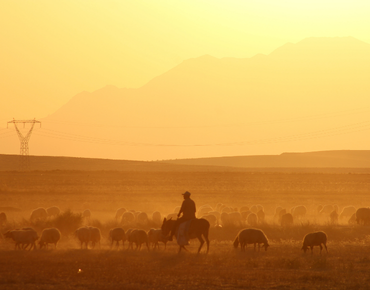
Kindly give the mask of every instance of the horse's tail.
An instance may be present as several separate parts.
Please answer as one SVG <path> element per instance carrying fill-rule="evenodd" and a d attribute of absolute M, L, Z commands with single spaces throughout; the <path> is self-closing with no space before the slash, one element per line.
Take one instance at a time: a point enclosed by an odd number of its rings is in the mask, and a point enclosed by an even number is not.
<path fill-rule="evenodd" d="M 239 236 L 237 236 L 234 241 L 233 244 L 234 247 L 237 248 L 239 244 Z"/>

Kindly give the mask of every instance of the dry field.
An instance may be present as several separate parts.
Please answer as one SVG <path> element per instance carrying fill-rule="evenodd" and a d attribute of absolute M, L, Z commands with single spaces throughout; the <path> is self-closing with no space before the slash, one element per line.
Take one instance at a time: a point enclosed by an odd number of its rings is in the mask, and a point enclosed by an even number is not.
<path fill-rule="evenodd" d="M 6 211 L 9 220 L 2 230 L 28 225 L 31 210 L 38 207 L 59 206 L 63 213 L 68 210 L 78 213 L 87 208 L 92 211 L 92 219 L 89 223 L 101 228 L 103 238 L 100 249 L 81 250 L 69 227 L 63 229 L 62 238 L 57 250 L 15 251 L 12 241 L 0 240 L 0 289 L 239 289 L 370 289 L 370 227 L 350 226 L 343 220 L 337 225 L 330 224 L 327 217 L 320 217 L 314 212 L 319 204 L 337 204 L 340 209 L 349 205 L 361 207 L 370 205 L 370 176 L 366 174 L 347 174 L 235 172 L 126 172 L 36 171 L 32 172 L 0 172 L 0 211 Z M 243 205 L 262 204 L 267 216 L 267 224 L 259 226 L 269 238 L 271 246 L 267 251 L 255 252 L 248 246 L 246 254 L 232 248 L 232 241 L 241 227 L 232 227 L 210 230 L 211 243 L 210 254 L 195 254 L 199 242 L 194 240 L 189 247 L 190 253 L 177 254 L 177 247 L 174 242 L 168 244 L 168 248 L 149 252 L 145 249 L 138 251 L 127 251 L 127 241 L 124 249 L 110 249 L 107 236 L 109 229 L 117 225 L 114 217 L 116 209 L 120 207 L 151 213 L 157 210 L 164 214 L 172 213 L 174 207 L 181 204 L 182 198 L 180 194 L 186 190 L 190 191 L 198 206 L 205 204 L 215 205 L 220 202 L 239 209 Z M 289 229 L 283 229 L 272 220 L 276 206 L 290 207 L 303 204 L 308 208 L 308 216 Z M 314 248 L 314 255 L 304 254 L 300 250 L 303 237 L 306 233 L 323 229 L 328 235 L 328 253 L 319 254 L 319 248 Z M 40 233 L 44 224 L 33 224 Z"/>

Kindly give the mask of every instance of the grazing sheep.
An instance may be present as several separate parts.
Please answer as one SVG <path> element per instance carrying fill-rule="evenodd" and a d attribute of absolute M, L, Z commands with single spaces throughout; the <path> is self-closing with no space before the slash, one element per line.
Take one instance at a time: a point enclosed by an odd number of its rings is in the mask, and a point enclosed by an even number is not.
<path fill-rule="evenodd" d="M 0 212 L 0 226 L 4 225 L 7 221 L 7 217 L 5 213 L 4 212 Z"/>
<path fill-rule="evenodd" d="M 256 251 L 256 244 L 258 244 L 258 251 L 260 251 L 260 244 L 264 244 L 265 249 L 267 252 L 267 247 L 269 246 L 267 237 L 266 236 L 262 230 L 250 228 L 248 229 L 244 229 L 239 232 L 236 237 L 233 243 L 234 247 L 237 248 L 240 242 L 241 250 L 241 251 L 245 251 L 247 244 L 254 244 L 254 251 Z"/>
<path fill-rule="evenodd" d="M 291 212 L 294 218 L 297 219 L 303 218 L 306 214 L 307 213 L 307 209 L 304 205 L 301 205 L 294 207 Z"/>
<path fill-rule="evenodd" d="M 264 223 L 265 221 L 265 214 L 263 210 L 259 210 L 256 215 L 257 215 L 258 220 L 260 223 Z"/>
<path fill-rule="evenodd" d="M 96 242 L 97 243 L 99 243 L 99 247 L 100 247 L 101 233 L 100 229 L 96 227 L 88 227 L 88 228 L 90 232 L 90 240 L 92 243 L 92 247 L 94 250 Z"/>
<path fill-rule="evenodd" d="M 124 208 L 120 208 L 118 209 L 117 210 L 115 216 L 115 218 L 116 220 L 120 220 L 122 216 L 127 210 Z"/>
<path fill-rule="evenodd" d="M 139 229 L 135 229 L 131 231 L 129 235 L 129 248 L 133 249 L 133 245 L 135 242 L 136 248 L 135 250 L 140 250 L 143 243 L 145 243 L 149 251 L 148 237 L 147 233 L 143 230 Z"/>
<path fill-rule="evenodd" d="M 339 216 L 336 210 L 333 210 L 330 214 L 330 223 L 333 224 L 337 224 L 338 222 L 338 218 Z"/>
<path fill-rule="evenodd" d="M 124 212 L 121 219 L 121 224 L 124 225 L 132 224 L 135 220 L 135 216 L 133 212 L 129 211 L 125 212 Z"/>
<path fill-rule="evenodd" d="M 356 220 L 356 213 L 354 213 L 350 218 L 348 221 L 348 224 L 351 225 L 355 225 L 357 223 Z"/>
<path fill-rule="evenodd" d="M 247 217 L 247 223 L 252 226 L 256 226 L 258 222 L 258 218 L 256 214 L 252 212 L 253 213 L 250 213 Z"/>
<path fill-rule="evenodd" d="M 319 213 L 321 214 L 319 215 L 328 215 L 334 210 L 334 206 L 332 205 L 325 205 L 321 210 Z"/>
<path fill-rule="evenodd" d="M 347 206 L 346 208 L 345 206 L 339 216 L 339 219 L 347 218 L 352 216 L 352 215 L 356 213 L 356 208 L 353 206 Z"/>
<path fill-rule="evenodd" d="M 294 219 L 292 214 L 290 213 L 286 213 L 281 216 L 281 226 L 284 227 L 288 227 L 293 225 L 294 223 Z"/>
<path fill-rule="evenodd" d="M 84 242 L 86 250 L 88 248 L 88 244 L 90 240 L 90 231 L 88 227 L 79 227 L 75 232 L 76 237 L 78 238 L 81 244 L 81 250 L 83 247 Z"/>
<path fill-rule="evenodd" d="M 327 252 L 328 252 L 326 244 L 327 242 L 327 234 L 321 231 L 320 232 L 316 232 L 307 234 L 304 238 L 303 243 L 302 250 L 303 250 L 305 254 L 309 246 L 311 249 L 311 254 L 313 254 L 313 247 L 316 246 L 320 246 L 320 254 L 321 256 L 322 248 L 322 244 L 324 245 Z"/>
<path fill-rule="evenodd" d="M 149 219 L 147 213 L 143 212 L 140 212 L 137 216 L 137 221 L 138 225 L 143 226 L 147 226 L 149 222 Z"/>
<path fill-rule="evenodd" d="M 357 224 L 361 224 L 366 225 L 370 224 L 370 208 L 359 208 L 356 212 L 356 220 Z"/>
<path fill-rule="evenodd" d="M 111 240 L 111 249 L 112 247 L 114 242 L 116 241 L 116 247 L 119 248 L 119 242 L 122 241 L 122 244 L 123 246 L 126 239 L 126 237 L 125 232 L 123 228 L 121 228 L 117 227 L 119 228 L 114 228 L 109 231 L 109 237 Z"/>
<path fill-rule="evenodd" d="M 159 242 L 163 242 L 165 246 L 165 250 L 166 249 L 166 245 L 168 241 L 168 238 L 162 234 L 162 229 L 153 229 L 153 228 L 149 230 L 147 234 L 148 238 L 148 242 L 150 246 L 152 244 L 154 250 L 157 247 L 159 250 Z"/>
<path fill-rule="evenodd" d="M 35 243 L 38 238 L 38 236 L 36 232 L 32 229 L 28 230 L 20 229 L 22 230 L 15 230 L 7 231 L 4 235 L 5 238 L 11 238 L 14 242 L 15 240 L 15 249 L 26 249 L 30 244 L 31 246 L 29 250 L 34 249 L 36 248 Z"/>
<path fill-rule="evenodd" d="M 38 220 L 46 220 L 48 216 L 48 214 L 45 208 L 41 208 L 41 207 L 32 211 L 30 218 L 31 223 L 32 222 L 36 222 Z"/>
<path fill-rule="evenodd" d="M 60 231 L 56 228 L 45 228 L 42 232 L 39 242 L 40 248 L 41 250 L 44 246 L 47 248 L 48 248 L 48 244 L 55 244 L 55 250 L 57 247 L 57 243 L 59 242 L 61 235 Z"/>
<path fill-rule="evenodd" d="M 161 225 L 162 221 L 162 216 L 160 212 L 156 211 L 154 213 L 153 211 L 152 218 L 153 222 L 157 225 Z"/>
<path fill-rule="evenodd" d="M 60 213 L 60 209 L 58 207 L 54 206 L 52 207 L 50 207 L 46 209 L 48 216 L 49 217 L 55 217 L 59 215 Z"/>

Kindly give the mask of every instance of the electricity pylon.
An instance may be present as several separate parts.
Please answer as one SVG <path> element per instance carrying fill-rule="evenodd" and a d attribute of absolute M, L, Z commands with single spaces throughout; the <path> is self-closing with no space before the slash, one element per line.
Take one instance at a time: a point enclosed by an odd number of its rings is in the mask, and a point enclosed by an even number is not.
<path fill-rule="evenodd" d="M 34 119 L 32 120 L 17 120 L 13 119 L 12 121 L 7 122 L 7 126 L 9 123 L 13 123 L 20 141 L 20 163 L 21 169 L 25 170 L 28 169 L 29 165 L 29 148 L 28 143 L 32 133 L 35 123 L 40 123 L 40 128 L 41 126 L 41 122 Z M 24 137 L 16 124 L 23 123 L 23 128 L 25 128 L 25 123 L 30 123 L 31 127 L 28 132 Z"/>

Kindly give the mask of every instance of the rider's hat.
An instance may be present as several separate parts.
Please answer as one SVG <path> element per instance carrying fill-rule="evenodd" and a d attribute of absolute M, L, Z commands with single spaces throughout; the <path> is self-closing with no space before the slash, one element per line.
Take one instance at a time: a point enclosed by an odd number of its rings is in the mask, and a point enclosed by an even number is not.
<path fill-rule="evenodd" d="M 181 195 L 187 196 L 190 196 L 192 194 L 190 192 L 186 191 L 186 192 Z"/>

